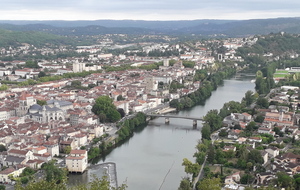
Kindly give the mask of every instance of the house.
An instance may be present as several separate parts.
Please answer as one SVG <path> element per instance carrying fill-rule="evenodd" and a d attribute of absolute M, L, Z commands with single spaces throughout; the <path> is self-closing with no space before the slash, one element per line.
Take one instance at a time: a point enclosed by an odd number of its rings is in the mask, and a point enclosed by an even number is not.
<path fill-rule="evenodd" d="M 54 156 L 58 156 L 59 154 L 59 147 L 58 143 L 53 142 L 49 141 L 46 142 L 42 145 L 47 148 L 47 152 L 53 157 Z"/>
<path fill-rule="evenodd" d="M 262 142 L 262 138 L 260 137 L 250 137 L 249 140 L 251 142 L 260 142 L 258 143 Z"/>
<path fill-rule="evenodd" d="M 66 159 L 66 165 L 69 172 L 77 172 L 82 173 L 86 170 L 88 161 L 87 151 L 85 150 L 71 150 L 70 154 Z"/>
<path fill-rule="evenodd" d="M 237 172 L 231 175 L 226 177 L 225 179 L 225 183 L 226 185 L 229 184 L 235 184 L 239 182 L 240 180 L 240 172 Z"/>
<path fill-rule="evenodd" d="M 257 184 L 262 185 L 266 185 L 270 182 L 272 182 L 270 181 L 276 177 L 270 172 L 263 172 L 265 173 L 260 173 L 256 175 L 257 183 Z"/>
<path fill-rule="evenodd" d="M 235 130 L 231 130 L 228 134 L 228 138 L 233 139 L 231 138 L 236 139 L 239 137 L 239 133 L 242 131 L 237 129 Z"/>
<path fill-rule="evenodd" d="M 263 159 L 264 163 L 262 164 L 265 165 L 268 161 L 268 154 L 264 149 L 262 152 L 261 150 L 261 155 Z"/>
<path fill-rule="evenodd" d="M 231 150 L 235 152 L 236 151 L 236 147 L 234 146 L 224 146 L 224 147 L 223 151 L 227 151 Z"/>
<path fill-rule="evenodd" d="M 13 167 L 6 168 L 5 170 L 1 171 L 0 172 L 0 182 L 3 183 L 10 183 L 13 181 L 10 178 L 10 176 L 16 177 L 20 177 L 19 176 L 23 171 L 26 167 L 23 165 L 18 164 Z"/>
<path fill-rule="evenodd" d="M 269 156 L 272 158 L 274 158 L 279 155 L 279 149 L 276 147 L 272 147 L 264 150 L 269 154 Z"/>
<path fill-rule="evenodd" d="M 265 134 L 269 134 L 274 136 L 275 133 L 273 132 L 271 128 L 260 127 L 258 130 L 258 133 Z"/>
<path fill-rule="evenodd" d="M 36 160 L 31 160 L 27 161 L 26 165 L 30 167 L 31 168 L 36 169 L 40 169 L 42 165 L 43 164 L 47 162 L 41 160 L 35 159 Z"/>
<path fill-rule="evenodd" d="M 7 167 L 9 166 L 13 166 L 19 164 L 24 164 L 26 163 L 26 159 L 24 157 L 20 157 L 8 155 L 7 157 L 6 155 L 6 159 L 5 157 L 2 164 L 4 164 L 2 165 Z"/>
<path fill-rule="evenodd" d="M 10 149 L 11 150 L 7 151 L 8 156 L 13 156 L 23 158 L 25 158 L 26 162 L 27 160 L 31 160 L 35 159 L 35 158 L 32 151 L 28 150 L 24 150 Z"/>
<path fill-rule="evenodd" d="M 287 153 L 286 153 L 280 156 L 278 156 L 277 155 L 276 160 L 281 160 L 281 162 L 284 162 L 289 163 L 289 162 L 297 164 L 298 163 L 300 163 L 300 155 L 297 155 L 291 152 Z"/>

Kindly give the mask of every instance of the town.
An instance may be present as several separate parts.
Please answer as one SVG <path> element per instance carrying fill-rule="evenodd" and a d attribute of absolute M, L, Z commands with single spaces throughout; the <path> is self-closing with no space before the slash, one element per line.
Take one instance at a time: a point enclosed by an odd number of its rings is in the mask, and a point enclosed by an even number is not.
<path fill-rule="evenodd" d="M 51 46 L 37 47 L 31 44 L 23 43 L 18 46 L 2 47 L 0 51 L 0 55 L 3 59 L 0 65 L 0 99 L 0 139 L 1 149 L 0 160 L 2 171 L 0 171 L 0 183 L 14 184 L 16 180 L 27 167 L 38 170 L 46 163 L 55 160 L 57 165 L 67 168 L 68 172 L 83 173 L 88 169 L 89 163 L 88 151 L 99 144 L 99 139 L 108 144 L 115 144 L 119 134 L 117 132 L 122 128 L 118 123 L 122 122 L 138 113 L 154 112 L 171 107 L 172 102 L 195 92 L 203 85 L 204 80 L 194 80 L 198 70 L 206 70 L 209 75 L 218 72 L 223 65 L 229 66 L 242 73 L 244 69 L 249 69 L 249 65 L 243 64 L 245 60 L 236 50 L 242 47 L 250 47 L 258 41 L 257 37 L 199 41 L 192 43 L 159 43 L 151 42 L 123 44 L 116 44 L 111 35 L 106 35 L 98 40 L 98 44 L 89 46 L 77 46 L 73 48 L 69 46 Z M 299 173 L 300 169 L 298 165 L 300 158 L 297 141 L 300 135 L 299 126 L 300 115 L 297 113 L 299 105 L 298 87 L 290 86 L 281 86 L 273 90 L 263 99 L 255 93 L 251 93 L 251 103 L 246 105 L 253 109 L 255 114 L 233 112 L 224 118 L 222 127 L 208 135 L 222 150 L 223 157 L 228 158 L 228 162 L 220 161 L 215 157 L 210 161 L 211 165 L 219 165 L 238 169 L 229 170 L 228 174 L 224 180 L 224 189 L 238 189 L 249 185 L 268 186 L 281 170 L 285 175 L 292 176 Z M 121 117 L 112 118 L 102 113 L 95 113 L 98 97 L 108 96 Z M 273 79 L 277 85 L 281 79 L 286 79 L 285 75 L 297 76 L 299 69 L 295 67 L 288 71 L 283 69 L 277 71 L 278 77 Z M 257 156 L 258 151 L 259 157 L 253 162 L 261 164 L 261 168 L 255 165 L 250 160 L 244 164 L 236 160 L 247 154 L 244 160 L 250 159 L 250 154 Z M 269 60 L 279 60 L 281 55 L 273 55 L 270 51 L 261 56 Z M 298 58 L 298 53 L 292 52 L 288 55 L 291 60 Z M 55 55 L 74 55 L 64 56 L 48 59 Z M 174 40 L 169 37 L 164 36 L 165 41 Z M 28 56 L 35 59 L 24 60 Z M 156 36 L 145 36 L 150 39 Z M 254 172 L 256 179 L 252 178 Z M 260 79 L 256 79 L 257 84 Z"/>

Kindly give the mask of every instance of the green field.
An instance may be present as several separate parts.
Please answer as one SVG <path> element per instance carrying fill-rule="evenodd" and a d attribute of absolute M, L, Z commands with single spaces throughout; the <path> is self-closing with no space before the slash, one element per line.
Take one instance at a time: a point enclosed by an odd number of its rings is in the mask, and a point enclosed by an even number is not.
<path fill-rule="evenodd" d="M 275 78 L 281 77 L 285 77 L 286 76 L 290 74 L 278 74 L 280 73 L 276 74 L 276 73 L 272 76 Z"/>
<path fill-rule="evenodd" d="M 288 73 L 288 71 L 286 70 L 278 70 L 274 73 L 276 74 L 277 73 Z"/>
<path fill-rule="evenodd" d="M 280 77 L 284 77 L 288 75 L 289 75 L 288 71 L 284 70 L 278 70 L 274 73 L 273 77 L 276 78 Z"/>

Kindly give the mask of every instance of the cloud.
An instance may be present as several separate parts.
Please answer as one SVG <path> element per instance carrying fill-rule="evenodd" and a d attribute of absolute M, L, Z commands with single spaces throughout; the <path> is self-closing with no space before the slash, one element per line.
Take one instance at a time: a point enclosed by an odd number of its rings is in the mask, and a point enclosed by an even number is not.
<path fill-rule="evenodd" d="M 33 0 L 2 0 L 0 10 L 0 19 L 19 20 L 85 20 L 108 19 L 162 20 L 205 19 L 240 19 L 263 18 L 286 17 L 296 17 L 300 16 L 300 2 L 293 0 L 267 0 L 263 1 L 259 0 L 226 0 L 184 0 L 146 0 L 142 1 L 138 0 L 67 0 L 60 1 L 56 0 L 49 1 Z"/>

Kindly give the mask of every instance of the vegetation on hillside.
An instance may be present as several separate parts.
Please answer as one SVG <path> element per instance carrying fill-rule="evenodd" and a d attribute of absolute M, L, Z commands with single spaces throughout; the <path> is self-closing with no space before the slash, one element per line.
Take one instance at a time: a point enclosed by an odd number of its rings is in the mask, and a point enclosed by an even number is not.
<path fill-rule="evenodd" d="M 25 43 L 33 45 L 37 47 L 41 47 L 45 45 L 45 44 L 60 45 L 72 45 L 76 42 L 74 40 L 69 38 L 52 34 L 41 32 L 27 31 L 23 32 L 17 31 L 12 31 L 8 30 L 0 29 L 0 45 L 1 47 L 14 46 L 18 46 L 22 44 L 20 43 Z"/>

